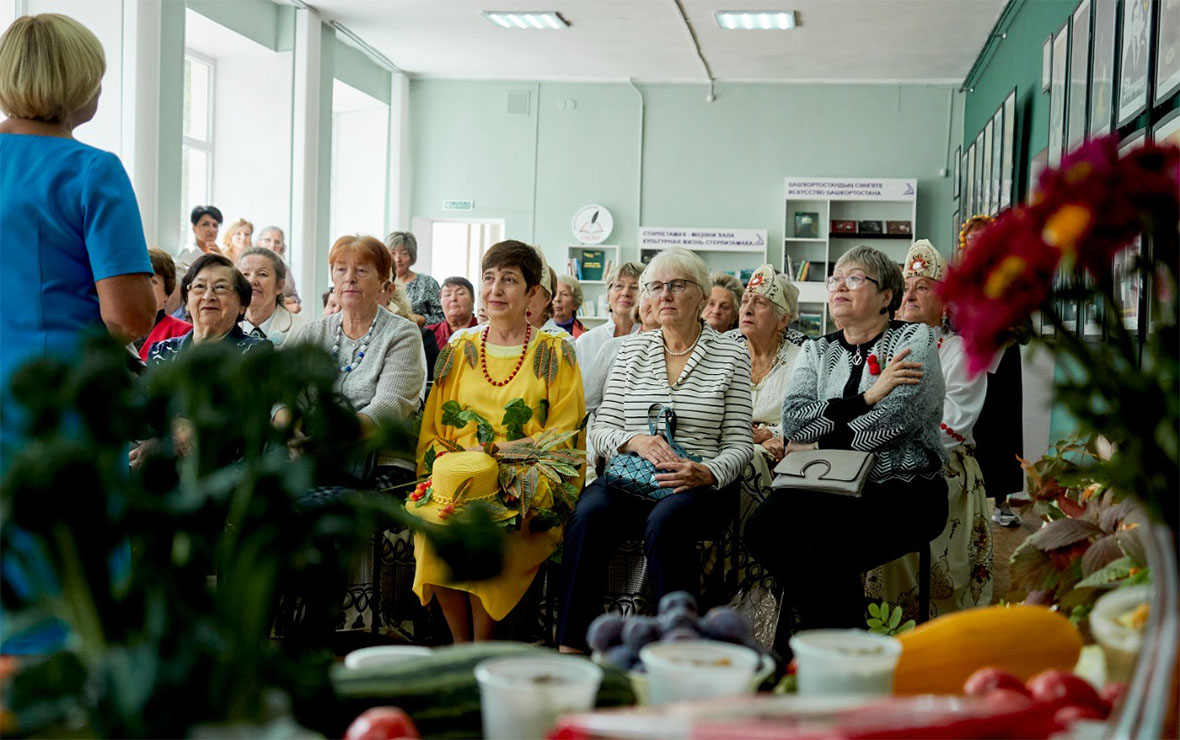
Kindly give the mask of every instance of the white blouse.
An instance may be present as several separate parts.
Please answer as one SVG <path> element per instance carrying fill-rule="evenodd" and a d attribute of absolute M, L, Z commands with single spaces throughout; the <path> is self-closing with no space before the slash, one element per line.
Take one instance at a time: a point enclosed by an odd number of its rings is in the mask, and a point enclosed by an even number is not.
<path fill-rule="evenodd" d="M 983 407 L 987 389 L 987 373 L 981 372 L 974 378 L 969 377 L 965 348 L 962 338 L 956 334 L 942 333 L 939 338 L 938 353 L 943 373 L 946 390 L 940 427 L 940 436 L 944 447 L 948 452 L 961 444 L 974 445 L 973 428 L 978 420 Z"/>

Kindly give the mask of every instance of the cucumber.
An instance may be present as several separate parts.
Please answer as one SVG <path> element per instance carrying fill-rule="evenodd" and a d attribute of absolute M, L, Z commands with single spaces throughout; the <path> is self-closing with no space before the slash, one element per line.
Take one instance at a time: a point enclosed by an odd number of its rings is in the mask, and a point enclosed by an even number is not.
<path fill-rule="evenodd" d="M 487 658 L 515 655 L 535 655 L 552 654 L 550 650 L 521 643 L 489 642 L 437 648 L 433 655 L 405 660 L 390 666 L 352 669 L 339 665 L 333 667 L 331 677 L 340 704 L 341 720 L 346 720 L 340 728 L 340 736 L 351 719 L 372 706 L 386 705 L 399 707 L 410 715 L 424 737 L 479 737 L 481 732 L 480 695 L 474 672 L 475 666 Z M 636 703 L 629 680 L 623 671 L 603 665 L 604 677 L 597 699 L 597 706 L 616 706 Z"/>

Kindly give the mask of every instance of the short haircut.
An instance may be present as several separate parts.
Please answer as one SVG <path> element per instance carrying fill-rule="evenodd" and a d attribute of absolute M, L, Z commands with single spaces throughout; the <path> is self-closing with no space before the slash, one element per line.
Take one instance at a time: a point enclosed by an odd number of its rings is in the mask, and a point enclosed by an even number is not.
<path fill-rule="evenodd" d="M 105 57 L 102 45 L 92 32 L 73 18 L 57 13 L 18 17 L 0 37 L 0 109 L 10 116 L 53 123 L 70 123 L 70 116 L 87 105 L 97 93 L 106 70 Z"/>
<path fill-rule="evenodd" d="M 615 267 L 607 274 L 605 282 L 607 289 L 621 277 L 630 277 L 638 282 L 645 268 L 643 264 L 635 262 L 624 262 Z"/>
<path fill-rule="evenodd" d="M 576 309 L 582 305 L 584 298 L 584 292 L 579 281 L 576 277 L 569 275 L 558 275 L 557 280 L 569 287 L 574 301 L 574 308 Z"/>
<path fill-rule="evenodd" d="M 484 255 L 481 266 L 481 272 L 494 268 L 505 269 L 515 267 L 520 270 L 526 282 L 526 287 L 530 288 L 540 284 L 542 265 L 541 259 L 535 248 L 516 240 L 505 240 L 491 246 Z"/>
<path fill-rule="evenodd" d="M 646 269 L 649 282 L 656 272 L 661 270 L 686 277 L 699 287 L 704 297 L 708 296 L 711 283 L 709 269 L 700 256 L 689 250 L 678 247 L 673 247 L 658 252 L 649 263 Z"/>
<path fill-rule="evenodd" d="M 277 232 L 285 239 L 285 232 L 281 227 L 273 225 L 268 225 L 263 228 L 257 232 L 257 236 L 259 239 L 264 235 L 272 231 Z"/>
<path fill-rule="evenodd" d="M 243 218 L 238 218 L 222 230 L 222 245 L 228 249 L 232 249 L 232 237 L 237 230 L 243 227 L 249 227 L 252 234 L 254 228 L 252 223 Z"/>
<path fill-rule="evenodd" d="M 710 274 L 711 280 L 711 286 L 724 288 L 730 292 L 733 296 L 735 313 L 740 312 L 741 301 L 744 291 L 744 287 L 736 277 L 727 273 L 718 272 L 714 272 Z"/>
<path fill-rule="evenodd" d="M 240 301 L 241 315 L 250 304 L 253 291 L 250 284 L 228 257 L 215 253 L 206 253 L 195 259 L 181 281 L 181 293 L 182 305 L 187 305 L 189 288 L 201 271 L 208 267 L 215 266 L 222 266 L 230 268 L 234 277 L 234 286 Z"/>
<path fill-rule="evenodd" d="M 159 275 L 163 281 L 165 295 L 171 295 L 176 288 L 176 267 L 172 256 L 165 251 L 156 247 L 150 247 L 148 251 L 154 274 Z"/>
<path fill-rule="evenodd" d="M 416 264 L 418 254 L 417 249 L 417 241 L 412 232 L 394 231 L 389 234 L 385 240 L 385 245 L 391 252 L 396 249 L 403 249 L 410 255 L 410 265 Z"/>
<path fill-rule="evenodd" d="M 389 281 L 390 293 L 390 298 L 388 309 L 397 315 L 407 319 L 412 320 L 413 312 L 408 296 L 404 288 L 395 281 Z"/>
<path fill-rule="evenodd" d="M 346 235 L 337 239 L 330 249 L 328 259 L 330 268 L 339 259 L 348 254 L 356 253 L 361 259 L 369 261 L 376 269 L 378 277 L 383 281 L 391 279 L 392 259 L 389 251 L 383 243 L 374 237 L 365 235 Z"/>
<path fill-rule="evenodd" d="M 191 210 L 190 219 L 191 224 L 195 226 L 203 216 L 210 215 L 220 224 L 224 223 L 222 213 L 217 207 L 210 205 L 198 205 Z"/>
<path fill-rule="evenodd" d="M 271 263 L 279 289 L 276 298 L 276 305 L 281 305 L 284 299 L 283 290 L 287 275 L 287 268 L 282 259 L 275 252 L 263 247 L 252 246 L 243 251 L 238 257 L 239 265 L 245 257 L 254 256 L 259 256 L 268 259 Z"/>
<path fill-rule="evenodd" d="M 472 298 L 473 302 L 475 297 L 473 284 L 464 277 L 457 276 L 453 276 L 445 279 L 442 284 L 442 288 L 449 286 L 457 286 L 466 290 Z"/>
<path fill-rule="evenodd" d="M 322 307 L 326 309 L 329 299 L 333 293 L 333 288 L 330 288 L 323 293 L 321 297 L 322 301 Z"/>
<path fill-rule="evenodd" d="M 905 285 L 900 266 L 880 251 L 866 245 L 858 245 L 839 257 L 833 269 L 838 269 L 845 265 L 854 265 L 863 269 L 866 274 L 879 282 L 878 290 L 892 290 L 891 298 L 888 308 L 888 315 L 892 318 L 900 306 L 904 291 Z"/>

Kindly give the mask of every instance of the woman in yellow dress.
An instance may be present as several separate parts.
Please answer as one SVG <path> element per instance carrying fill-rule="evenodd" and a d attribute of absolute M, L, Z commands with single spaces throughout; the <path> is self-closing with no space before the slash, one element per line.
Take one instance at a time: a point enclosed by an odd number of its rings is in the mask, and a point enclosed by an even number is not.
<path fill-rule="evenodd" d="M 436 456 L 460 449 L 480 450 L 493 441 L 500 466 L 500 490 L 492 503 L 493 516 L 509 529 L 502 574 L 484 582 L 452 583 L 447 568 L 420 534 L 416 536 L 414 590 L 424 605 L 437 597 L 455 642 L 491 639 L 497 622 L 505 618 L 526 592 L 538 569 L 561 541 L 562 524 L 571 512 L 583 482 L 581 428 L 585 411 L 582 381 L 573 350 L 558 336 L 529 325 L 528 302 L 538 288 L 543 265 L 532 247 L 513 240 L 496 243 L 485 254 L 482 265 L 481 298 L 489 319 L 487 327 L 458 330 L 436 360 L 435 379 L 424 411 L 417 452 L 419 475 L 426 475 Z M 429 491 L 420 486 L 407 503 L 407 511 L 430 521 L 443 523 L 465 505 L 462 491 Z M 537 448 L 546 448 L 538 464 Z"/>

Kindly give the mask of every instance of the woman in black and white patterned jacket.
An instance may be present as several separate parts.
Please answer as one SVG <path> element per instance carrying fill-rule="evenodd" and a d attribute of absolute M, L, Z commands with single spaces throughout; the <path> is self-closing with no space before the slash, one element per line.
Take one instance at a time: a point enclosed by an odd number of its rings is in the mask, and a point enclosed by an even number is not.
<path fill-rule="evenodd" d="M 864 594 L 860 573 L 925 546 L 944 529 L 947 513 L 947 487 L 941 472 L 946 457 L 938 434 L 945 390 L 937 352 L 938 337 L 933 327 L 891 320 L 901 301 L 904 283 L 899 266 L 877 250 L 859 245 L 840 257 L 828 282 L 830 314 L 842 329 L 805 345 L 795 365 L 783 404 L 783 429 L 787 454 L 806 449 L 849 449 L 875 453 L 875 464 L 860 497 L 797 491 L 773 493 L 748 519 L 744 537 L 751 552 L 784 586 L 785 597 L 799 615 L 799 628 L 864 627 Z"/>

